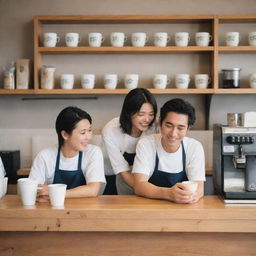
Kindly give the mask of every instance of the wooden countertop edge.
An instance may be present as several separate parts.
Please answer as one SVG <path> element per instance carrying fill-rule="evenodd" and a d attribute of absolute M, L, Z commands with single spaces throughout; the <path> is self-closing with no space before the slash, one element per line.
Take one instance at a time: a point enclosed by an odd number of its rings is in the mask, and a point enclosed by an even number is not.
<path fill-rule="evenodd" d="M 256 206 L 227 206 L 216 196 L 206 196 L 196 204 L 192 205 L 180 205 L 160 200 L 153 200 L 132 196 L 105 196 L 97 198 L 91 198 L 78 200 L 68 199 L 64 209 L 51 209 L 48 203 L 44 204 L 36 205 L 36 209 L 24 209 L 21 204 L 19 197 L 9 195 L 0 201 L 0 231 L 86 231 L 91 232 L 95 231 L 104 232 L 240 232 L 245 232 L 256 233 Z M 77 203 L 81 201 L 80 206 Z"/>

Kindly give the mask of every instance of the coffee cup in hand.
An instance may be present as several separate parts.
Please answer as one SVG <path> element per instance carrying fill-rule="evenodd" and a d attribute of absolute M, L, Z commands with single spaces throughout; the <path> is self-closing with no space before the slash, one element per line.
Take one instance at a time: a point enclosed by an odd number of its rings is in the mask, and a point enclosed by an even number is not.
<path fill-rule="evenodd" d="M 198 183 L 194 181 L 183 181 L 182 184 L 186 186 L 190 191 L 194 193 L 195 192 L 196 192 L 198 185 Z"/>

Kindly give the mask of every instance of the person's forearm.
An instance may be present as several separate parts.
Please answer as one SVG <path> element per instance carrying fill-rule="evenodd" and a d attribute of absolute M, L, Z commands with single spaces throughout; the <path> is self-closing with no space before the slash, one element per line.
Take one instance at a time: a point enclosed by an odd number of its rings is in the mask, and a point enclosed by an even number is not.
<path fill-rule="evenodd" d="M 97 182 L 93 183 L 89 183 L 88 185 L 79 186 L 75 188 L 67 190 L 66 193 L 66 198 L 71 198 L 88 197 L 94 197 L 98 195 L 100 189 L 101 183 Z"/>
<path fill-rule="evenodd" d="M 142 196 L 154 199 L 162 199 L 171 200 L 171 198 L 169 198 L 169 194 L 168 192 L 169 188 L 159 187 L 154 185 L 150 183 L 145 181 L 146 182 L 140 182 L 136 184 L 135 185 L 134 189 L 136 194 Z"/>
<path fill-rule="evenodd" d="M 120 173 L 121 175 L 121 176 L 127 185 L 129 185 L 132 189 L 134 186 L 134 178 L 131 172 L 132 171 L 125 171 Z"/>

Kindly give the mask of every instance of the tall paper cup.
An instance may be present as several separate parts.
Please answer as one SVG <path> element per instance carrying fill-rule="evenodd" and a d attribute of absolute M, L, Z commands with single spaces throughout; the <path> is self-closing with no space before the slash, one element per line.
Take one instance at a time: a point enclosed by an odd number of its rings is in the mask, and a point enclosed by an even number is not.
<path fill-rule="evenodd" d="M 182 184 L 186 186 L 191 192 L 196 192 L 198 185 L 198 183 L 194 181 L 183 181 Z"/>
<path fill-rule="evenodd" d="M 63 206 L 64 204 L 66 192 L 67 185 L 65 184 L 50 184 L 49 186 L 48 184 L 48 189 L 50 200 L 52 206 L 55 207 Z"/>
<path fill-rule="evenodd" d="M 38 184 L 35 180 L 27 178 L 19 182 L 18 183 L 19 192 L 21 197 L 22 202 L 24 206 L 28 206 L 35 205 L 37 193 L 37 188 Z"/>

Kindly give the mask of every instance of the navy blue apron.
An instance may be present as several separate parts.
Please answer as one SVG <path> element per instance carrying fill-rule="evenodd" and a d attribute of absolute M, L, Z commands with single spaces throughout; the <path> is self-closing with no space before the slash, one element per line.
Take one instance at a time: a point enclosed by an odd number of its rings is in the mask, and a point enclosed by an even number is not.
<path fill-rule="evenodd" d="M 109 176 L 105 176 L 107 182 L 106 187 L 103 194 L 106 195 L 117 195 L 116 179 L 116 175 L 107 175 Z M 129 166 L 133 165 L 136 153 L 130 153 L 124 152 L 123 156 L 126 161 L 128 162 Z"/>
<path fill-rule="evenodd" d="M 181 142 L 182 148 L 182 155 L 183 169 L 181 172 L 175 173 L 170 173 L 159 170 L 158 169 L 159 160 L 157 152 L 156 155 L 155 166 L 154 171 L 152 175 L 148 181 L 149 182 L 157 186 L 162 187 L 171 187 L 177 183 L 179 182 L 186 181 L 188 180 L 185 169 L 186 163 L 186 156 L 184 148 L 183 141 Z"/>
<path fill-rule="evenodd" d="M 63 170 L 59 169 L 60 155 L 60 150 L 58 150 L 58 153 L 56 161 L 54 178 L 53 183 L 54 184 L 58 183 L 65 184 L 67 185 L 67 189 L 71 189 L 82 185 L 86 185 L 86 180 L 82 171 L 81 166 L 83 152 L 79 152 L 78 165 L 77 170 L 71 170 L 73 171 L 67 170 Z"/>

